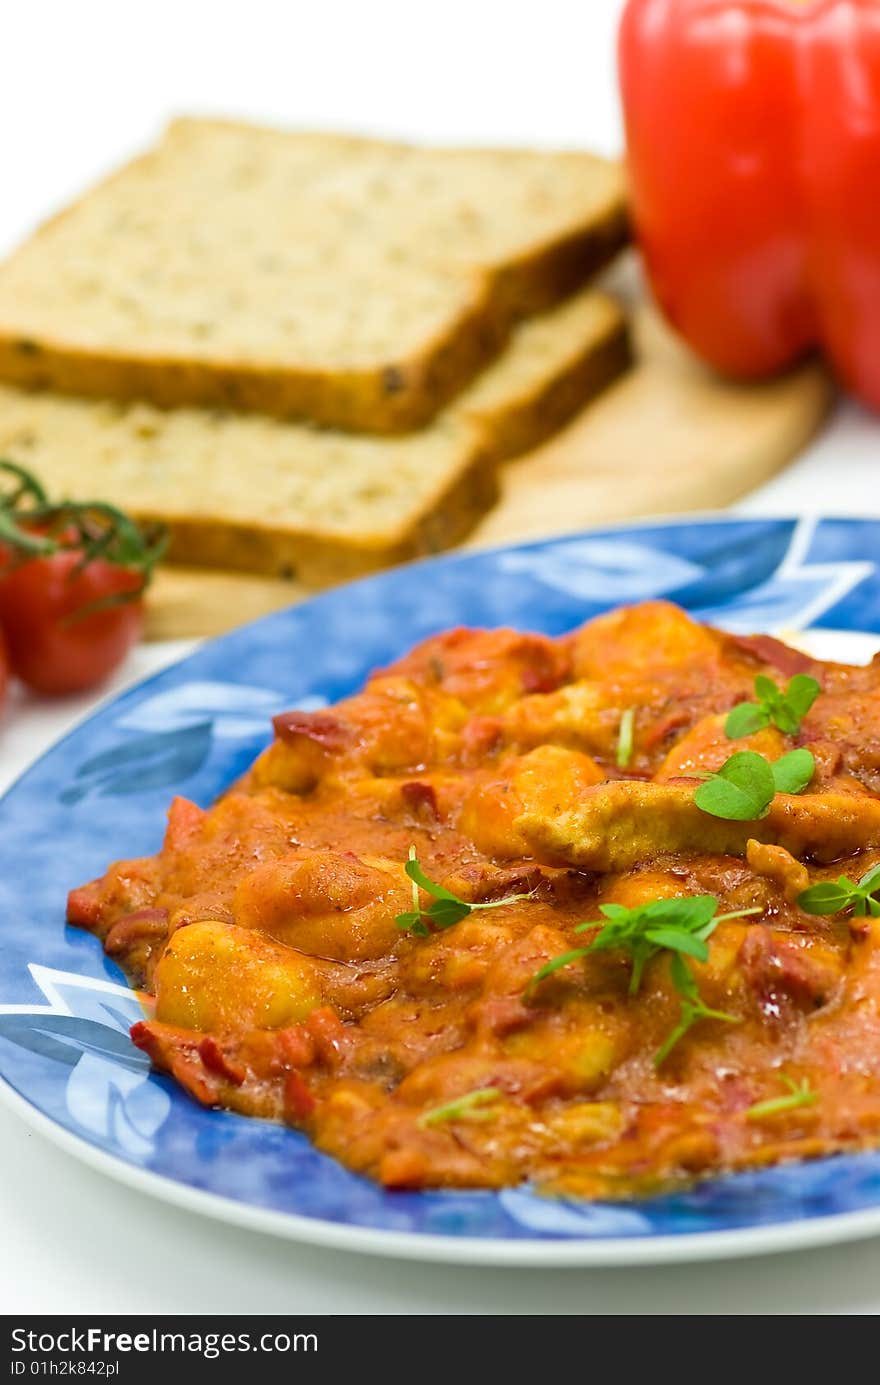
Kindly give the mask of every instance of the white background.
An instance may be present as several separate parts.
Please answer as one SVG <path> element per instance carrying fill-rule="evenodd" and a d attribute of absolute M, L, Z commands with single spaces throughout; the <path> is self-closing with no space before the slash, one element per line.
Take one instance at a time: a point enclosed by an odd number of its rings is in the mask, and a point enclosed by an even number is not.
<path fill-rule="evenodd" d="M 99 174 L 151 140 L 169 114 L 181 112 L 234 114 L 295 125 L 348 128 L 447 140 L 582 145 L 613 154 L 622 146 L 614 76 L 614 33 L 622 0 L 503 0 L 407 0 L 238 0 L 153 0 L 149 3 L 27 0 L 4 13 L 0 121 L 0 253 Z M 880 1309 L 880 1242 L 727 1264 L 632 1271 L 492 1271 L 413 1265 L 314 1250 L 229 1229 L 156 1203 L 99 1178 L 0 1110 L 0 1311 L 239 1313 L 315 1311 L 342 1313 L 872 1313 Z M 821 439 L 786 474 L 745 504 L 747 509 L 880 512 L 878 425 L 853 406 L 843 405 Z M 0 730 L 0 784 L 86 709 L 79 703 L 63 707 L 11 707 Z M 175 652 L 156 648 L 138 650 L 123 677 L 138 676 Z"/>

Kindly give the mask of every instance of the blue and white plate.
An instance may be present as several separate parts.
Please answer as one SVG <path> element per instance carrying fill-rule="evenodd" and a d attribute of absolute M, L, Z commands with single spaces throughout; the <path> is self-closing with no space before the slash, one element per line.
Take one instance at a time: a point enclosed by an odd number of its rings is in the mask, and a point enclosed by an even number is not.
<path fill-rule="evenodd" d="M 555 635 L 616 604 L 663 596 L 730 630 L 780 632 L 825 656 L 866 660 L 880 644 L 880 522 L 709 517 L 610 529 L 498 550 L 431 560 L 335 591 L 218 639 L 104 707 L 32 766 L 0 803 L 0 1091 L 30 1123 L 105 1172 L 193 1210 L 294 1238 L 357 1250 L 456 1261 L 542 1265 L 630 1263 L 747 1254 L 880 1233 L 880 1151 L 718 1178 L 687 1191 L 628 1205 L 551 1200 L 522 1187 L 496 1192 L 388 1193 L 314 1150 L 303 1135 L 273 1124 L 203 1109 L 150 1067 L 127 1037 L 139 1013 L 136 1000 L 94 939 L 63 924 L 67 889 L 100 873 L 111 859 L 154 852 L 161 842 L 165 808 L 175 792 L 207 805 L 249 764 L 268 739 L 271 713 L 293 706 L 316 708 L 354 691 L 369 672 L 429 634 L 454 624 L 511 625 Z"/>

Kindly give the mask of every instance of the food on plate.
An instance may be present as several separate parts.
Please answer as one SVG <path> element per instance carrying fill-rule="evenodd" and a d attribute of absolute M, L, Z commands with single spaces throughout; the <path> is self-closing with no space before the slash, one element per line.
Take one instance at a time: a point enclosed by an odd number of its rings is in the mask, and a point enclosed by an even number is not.
<path fill-rule="evenodd" d="M 31 473 L 9 461 L 0 461 L 0 476 L 10 487 L 0 501 L 0 624 L 4 647 L 4 687 L 6 658 L 14 674 L 29 687 L 43 694 L 65 694 L 80 691 L 102 682 L 122 660 L 139 638 L 143 627 L 143 597 L 155 565 L 165 549 L 165 533 L 157 527 L 140 528 L 121 511 L 103 501 L 50 501 L 42 485 Z"/>
<path fill-rule="evenodd" d="M 771 0 L 629 0 L 621 23 L 620 60 L 634 220 L 656 296 L 672 322 L 710 363 L 737 376 L 756 377 L 788 367 L 820 344 L 844 382 L 874 408 L 880 407 L 880 234 L 867 191 L 880 180 L 880 32 L 876 0 L 814 0 L 813 4 Z"/>
<path fill-rule="evenodd" d="M 40 229 L 0 270 L 0 377 L 24 385 L 104 398 L 251 410 L 365 432 L 393 433 L 425 425 L 501 348 L 516 318 L 548 307 L 584 282 L 627 238 L 620 165 L 580 152 L 421 148 L 333 134 L 292 133 L 216 120 L 174 121 L 158 146 L 117 173 Z"/>
<path fill-rule="evenodd" d="M 435 422 L 416 434 L 398 438 L 355 436 L 257 417 L 80 400 L 0 386 L 0 454 L 35 467 L 60 492 L 87 487 L 145 521 L 161 519 L 170 530 L 170 556 L 178 561 L 302 578 L 311 584 L 325 584 L 444 547 L 462 537 L 496 499 L 495 464 L 538 445 L 626 367 L 629 358 L 624 314 L 608 296 L 586 289 L 552 310 L 518 325 L 507 348 Z"/>
<path fill-rule="evenodd" d="M 741 637 L 700 625 L 674 606 L 655 601 L 610 612 L 557 639 L 509 630 L 452 629 L 428 639 L 334 708 L 279 712 L 274 739 L 241 780 L 208 809 L 176 798 L 159 855 L 120 863 L 70 894 L 68 920 L 93 932 L 134 983 L 155 998 L 132 1039 L 198 1101 L 304 1129 L 320 1149 L 391 1188 L 490 1188 L 528 1180 L 550 1192 L 615 1198 L 645 1195 L 711 1174 L 872 1145 L 880 1138 L 880 659 L 863 668 L 820 662 L 768 636 Z"/>

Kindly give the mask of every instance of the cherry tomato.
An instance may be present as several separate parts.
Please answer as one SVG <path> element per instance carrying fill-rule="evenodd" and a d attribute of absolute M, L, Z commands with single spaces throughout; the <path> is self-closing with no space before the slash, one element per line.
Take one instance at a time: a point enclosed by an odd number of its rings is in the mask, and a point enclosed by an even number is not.
<path fill-rule="evenodd" d="M 74 549 L 62 549 L 50 555 L 34 557 L 0 573 L 0 624 L 4 633 L 11 669 L 26 685 L 43 694 L 63 694 L 84 690 L 104 680 L 118 665 L 141 635 L 143 625 L 142 572 L 94 557 L 84 564 L 81 552 Z"/>

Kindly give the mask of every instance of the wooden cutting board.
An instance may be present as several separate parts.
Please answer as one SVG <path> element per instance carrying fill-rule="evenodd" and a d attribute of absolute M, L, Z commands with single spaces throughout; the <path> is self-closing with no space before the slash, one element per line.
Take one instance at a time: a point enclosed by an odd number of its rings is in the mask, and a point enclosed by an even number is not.
<path fill-rule="evenodd" d="M 502 499 L 468 539 L 468 548 L 560 533 L 608 521 L 724 507 L 766 481 L 788 463 L 818 430 L 830 407 L 834 389 L 824 369 L 814 361 L 779 379 L 755 385 L 739 385 L 721 379 L 702 366 L 676 341 L 648 306 L 632 301 L 636 366 L 552 440 L 502 469 Z M 229 573 L 167 567 L 157 574 L 148 605 L 147 638 L 156 640 L 215 634 L 314 594 L 301 584 Z M 625 278 L 612 285 L 632 300 L 635 290 Z"/>

